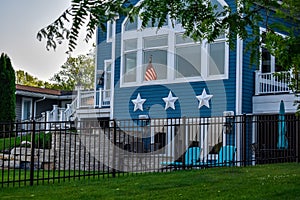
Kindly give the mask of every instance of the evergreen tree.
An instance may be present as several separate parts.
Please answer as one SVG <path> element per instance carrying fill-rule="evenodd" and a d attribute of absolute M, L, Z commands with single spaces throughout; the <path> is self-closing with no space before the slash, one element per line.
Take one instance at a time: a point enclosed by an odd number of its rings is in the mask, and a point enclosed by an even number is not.
<path fill-rule="evenodd" d="M 6 54 L 2 53 L 0 59 L 0 122 L 8 122 L 15 121 L 16 113 L 15 115 L 16 103 L 16 96 L 15 91 L 16 93 L 15 78 L 15 72 L 12 66 L 10 59 Z"/>

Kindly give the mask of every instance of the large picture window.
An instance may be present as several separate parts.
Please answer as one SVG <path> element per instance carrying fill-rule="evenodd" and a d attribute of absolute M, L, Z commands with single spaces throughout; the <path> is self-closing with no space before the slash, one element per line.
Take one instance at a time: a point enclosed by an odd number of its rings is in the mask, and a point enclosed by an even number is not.
<path fill-rule="evenodd" d="M 130 23 L 129 19 L 124 20 L 122 28 L 121 45 L 122 49 L 121 56 L 121 86 L 132 86 L 148 84 L 160 84 L 162 80 L 166 83 L 171 83 L 193 81 L 228 79 L 229 51 L 229 46 L 226 41 L 225 34 L 221 35 L 212 43 L 207 44 L 207 41 L 197 42 L 188 37 L 183 36 L 184 29 L 176 23 L 174 27 L 169 18 L 165 24 L 158 30 L 149 25 L 141 29 L 141 21 L 137 16 L 134 21 Z M 218 9 L 223 9 L 224 1 L 213 0 L 212 3 L 218 7 Z"/>

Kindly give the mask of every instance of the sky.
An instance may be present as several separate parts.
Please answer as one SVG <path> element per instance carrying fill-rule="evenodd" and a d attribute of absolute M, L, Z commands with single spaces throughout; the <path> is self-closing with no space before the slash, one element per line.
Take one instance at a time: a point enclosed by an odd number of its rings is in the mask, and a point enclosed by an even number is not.
<path fill-rule="evenodd" d="M 67 41 L 57 47 L 55 51 L 54 50 L 46 51 L 46 44 L 45 40 L 39 41 L 36 38 L 37 33 L 40 29 L 45 27 L 58 18 L 63 12 L 66 9 L 70 6 L 70 0 L 0 0 L 0 53 L 6 53 L 11 59 L 14 69 L 17 70 L 21 69 L 36 77 L 41 80 L 49 81 L 49 78 L 59 71 L 61 66 L 64 64 L 68 56 L 65 52 L 67 51 Z M 77 56 L 81 54 L 87 54 L 92 47 L 92 44 L 96 42 L 93 38 L 88 44 L 84 40 L 85 32 L 82 32 L 78 41 L 78 45 L 75 51 L 70 56 Z"/>

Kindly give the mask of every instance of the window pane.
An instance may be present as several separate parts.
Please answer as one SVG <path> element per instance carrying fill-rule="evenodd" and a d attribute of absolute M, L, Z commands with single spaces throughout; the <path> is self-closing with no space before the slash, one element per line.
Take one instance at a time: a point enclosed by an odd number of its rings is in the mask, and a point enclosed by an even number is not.
<path fill-rule="evenodd" d="M 105 76 L 105 86 L 104 84 L 105 88 L 103 89 L 105 89 L 104 94 L 105 92 L 104 97 L 106 98 L 110 98 L 111 80 L 112 82 L 111 77 L 111 71 L 106 71 Z"/>
<path fill-rule="evenodd" d="M 125 54 L 125 59 L 124 76 L 124 82 L 135 82 L 136 80 L 136 52 L 132 52 L 132 53 Z"/>
<path fill-rule="evenodd" d="M 110 90 L 111 86 L 111 63 L 107 63 L 106 67 L 105 76 L 105 88 L 106 90 Z"/>
<path fill-rule="evenodd" d="M 149 48 L 153 47 L 166 46 L 168 45 L 168 40 L 167 36 L 163 36 L 159 37 L 150 37 L 144 38 L 144 48 Z"/>
<path fill-rule="evenodd" d="M 216 40 L 225 39 L 225 34 L 222 34 L 220 35 L 216 38 Z"/>
<path fill-rule="evenodd" d="M 29 120 L 31 116 L 31 101 L 27 100 L 24 100 L 23 109 L 23 119 L 21 120 Z"/>
<path fill-rule="evenodd" d="M 211 0 L 212 5 L 216 6 L 216 12 L 223 12 L 224 11 L 223 6 L 217 1 L 219 0 Z"/>
<path fill-rule="evenodd" d="M 284 67 L 283 67 L 280 65 L 279 64 L 276 60 L 275 58 L 275 72 L 280 72 L 285 71 Z"/>
<path fill-rule="evenodd" d="M 146 28 L 151 28 L 152 26 L 152 22 L 150 19 L 147 24 Z M 168 24 L 168 19 L 166 19 L 166 20 L 163 25 L 163 26 L 167 26 Z M 155 21 L 153 28 L 154 27 L 158 27 L 158 21 Z"/>
<path fill-rule="evenodd" d="M 271 55 L 270 53 L 266 48 L 262 47 L 262 55 L 261 53 L 262 59 L 262 73 L 267 73 L 271 72 Z"/>
<path fill-rule="evenodd" d="M 131 39 L 129 40 L 125 40 L 124 43 L 124 50 L 126 51 L 133 50 L 137 49 L 137 39 Z"/>
<path fill-rule="evenodd" d="M 108 63 L 106 67 L 106 72 L 111 72 L 111 63 Z"/>
<path fill-rule="evenodd" d="M 144 75 L 149 62 L 149 58 L 152 57 L 152 65 L 157 75 L 157 80 L 164 79 L 168 78 L 167 77 L 167 51 L 165 50 L 151 50 L 147 51 L 144 51 L 143 63 L 145 64 L 144 67 Z"/>
<path fill-rule="evenodd" d="M 176 60 L 175 64 L 176 74 L 176 78 L 185 77 L 190 77 L 201 76 L 201 48 L 200 44 L 195 46 L 181 47 L 177 47 L 176 50 L 176 57 L 175 55 Z"/>
<path fill-rule="evenodd" d="M 216 43 L 210 44 L 209 55 L 210 53 L 209 64 L 209 75 L 215 75 L 224 74 L 225 60 L 225 42 L 221 42 L 223 43 Z"/>
<path fill-rule="evenodd" d="M 137 18 L 136 16 L 133 22 L 130 22 L 130 20 L 128 18 L 125 24 L 125 31 L 136 30 L 137 30 L 137 20 L 138 22 Z"/>
<path fill-rule="evenodd" d="M 113 21 L 109 21 L 111 22 L 108 22 L 108 31 L 107 29 L 108 34 L 108 38 L 111 39 L 113 34 Z"/>
<path fill-rule="evenodd" d="M 111 84 L 111 73 L 107 73 L 106 86 L 105 96 L 106 98 L 110 98 L 110 94 Z"/>
<path fill-rule="evenodd" d="M 192 38 L 189 37 L 185 37 L 181 34 L 176 34 L 176 44 L 192 43 L 194 42 Z"/>

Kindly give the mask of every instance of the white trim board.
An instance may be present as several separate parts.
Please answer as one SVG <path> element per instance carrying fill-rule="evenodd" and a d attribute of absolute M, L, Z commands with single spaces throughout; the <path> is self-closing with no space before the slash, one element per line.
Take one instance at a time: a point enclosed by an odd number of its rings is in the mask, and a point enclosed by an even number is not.
<path fill-rule="evenodd" d="M 295 113 L 296 111 L 297 106 L 295 105 L 293 105 L 296 98 L 294 94 L 282 94 L 280 95 L 273 95 L 257 96 L 253 96 L 253 112 L 254 114 L 273 113 L 279 113 L 280 103 L 281 100 L 283 100 L 285 105 L 285 112 L 288 113 Z"/>

